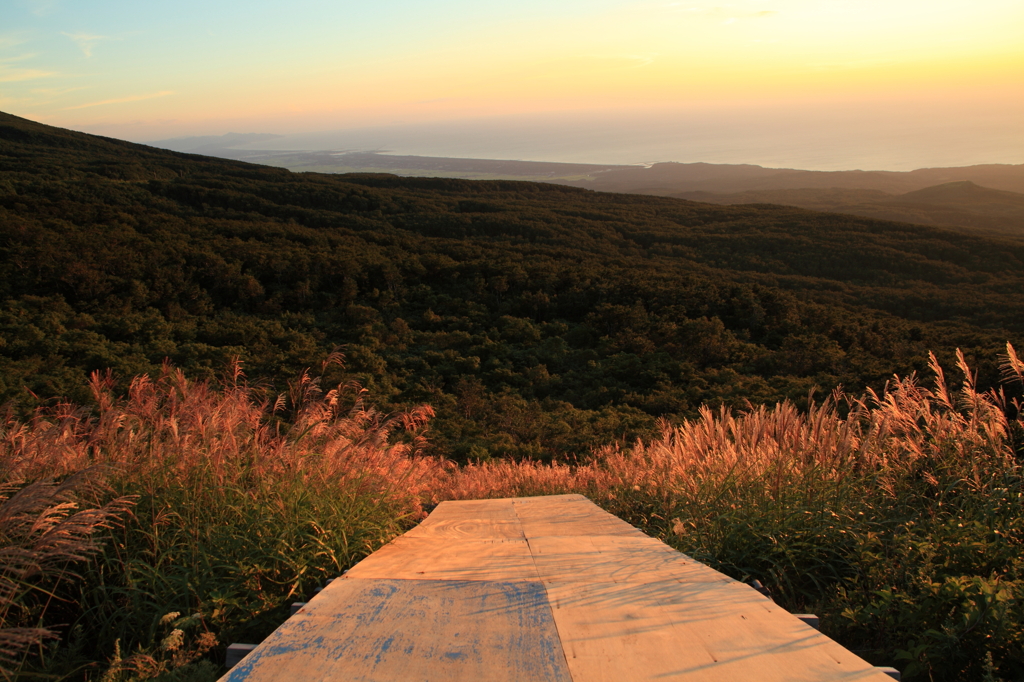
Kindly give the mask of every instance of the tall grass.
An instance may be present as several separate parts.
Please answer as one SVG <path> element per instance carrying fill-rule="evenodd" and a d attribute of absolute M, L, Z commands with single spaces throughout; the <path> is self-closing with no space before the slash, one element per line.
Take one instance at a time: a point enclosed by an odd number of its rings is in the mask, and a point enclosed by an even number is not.
<path fill-rule="evenodd" d="M 958 355 L 961 388 L 952 391 L 935 357 L 931 358 L 932 379 L 928 388 L 915 377 L 894 378 L 883 392 L 855 399 L 838 392 L 801 413 L 792 405 L 752 406 L 741 414 L 703 407 L 698 418 L 678 425 L 665 424 L 658 440 L 600 449 L 582 466 L 489 462 L 452 471 L 434 493 L 444 499 L 579 492 L 676 547 L 737 578 L 762 580 L 778 601 L 795 612 L 814 611 L 823 616 L 823 629 L 874 663 L 900 666 L 907 680 L 1024 679 L 1024 478 L 1021 471 L 1021 403 L 1002 391 L 979 392 L 963 355 Z M 1024 378 L 1024 365 L 1008 344 L 1004 368 L 1008 379 L 1018 386 Z"/>
<path fill-rule="evenodd" d="M 821 614 L 825 631 L 875 663 L 898 665 L 908 680 L 1017 679 L 1024 677 L 1024 479 L 1021 475 L 1021 401 L 1002 392 L 979 392 L 963 357 L 958 356 L 959 388 L 953 390 L 933 357 L 931 379 L 894 378 L 883 391 L 856 398 L 837 393 L 801 412 L 789 403 L 737 412 L 704 408 L 695 420 L 663 425 L 659 439 L 598 449 L 574 465 L 497 461 L 460 467 L 419 454 L 431 412 L 426 406 L 402 415 L 383 416 L 364 404 L 362 390 L 354 384 L 326 392 L 306 374 L 282 397 L 267 396 L 247 386 L 236 370 L 217 389 L 168 368 L 157 378 L 137 377 L 126 397 L 113 396 L 109 377 L 93 376 L 94 411 L 63 404 L 24 423 L 9 418 L 0 437 L 0 482 L 61 478 L 100 463 L 110 468 L 111 495 L 137 495 L 131 520 L 108 531 L 106 547 L 74 591 L 62 590 L 49 622 L 63 624 L 61 646 L 47 650 L 34 666 L 54 674 L 68 671 L 90 651 L 107 680 L 213 678 L 223 643 L 259 640 L 285 618 L 287 602 L 308 598 L 311 590 L 422 517 L 422 503 L 442 500 L 578 492 L 669 543 L 739 579 L 760 579 L 784 607 Z M 1024 365 L 1008 345 L 1005 366 L 1007 378 L 1020 384 Z"/>
<path fill-rule="evenodd" d="M 104 493 L 99 471 L 94 467 L 79 472 L 58 484 L 50 480 L 35 481 L 15 492 L 16 486 L 8 484 L 0 487 L 0 677 L 11 679 L 24 662 L 31 649 L 58 635 L 44 624 L 45 610 L 54 597 L 53 593 L 62 580 L 77 578 L 72 566 L 96 554 L 101 549 L 95 535 L 106 528 L 131 505 L 132 500 L 124 496 L 97 507 L 80 508 L 82 501 Z"/>
<path fill-rule="evenodd" d="M 427 407 L 388 417 L 363 404 L 363 390 L 353 384 L 325 392 L 307 373 L 293 383 L 287 396 L 266 396 L 246 385 L 236 367 L 219 390 L 167 366 L 158 378 L 137 377 L 123 399 L 112 394 L 110 376 L 94 374 L 91 386 L 96 404 L 92 411 L 64 403 L 25 422 L 8 419 L 0 438 L 0 481 L 14 482 L 66 476 L 101 463 L 110 471 L 108 482 L 119 494 L 136 496 L 131 520 L 110 532 L 106 546 L 74 593 L 63 593 L 50 621 L 63 624 L 64 648 L 36 664 L 48 672 L 63 675 L 94 653 L 114 664 L 105 679 L 149 679 L 187 668 L 186 678 L 215 677 L 216 667 L 200 663 L 232 641 L 258 641 L 286 618 L 288 602 L 306 600 L 315 588 L 423 517 L 420 498 L 442 463 L 418 456 L 422 428 L 432 413 Z"/>

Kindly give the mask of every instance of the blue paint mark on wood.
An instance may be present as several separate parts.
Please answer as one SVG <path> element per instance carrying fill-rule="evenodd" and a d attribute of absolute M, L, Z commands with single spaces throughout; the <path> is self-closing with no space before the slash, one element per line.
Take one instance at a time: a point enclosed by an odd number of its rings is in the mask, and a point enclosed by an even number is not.
<path fill-rule="evenodd" d="M 247 680 L 417 680 L 443 682 L 458 680 L 545 680 L 570 682 L 570 676 L 542 582 L 449 581 L 445 580 L 338 580 L 274 633 L 229 673 L 228 682 Z"/>
<path fill-rule="evenodd" d="M 757 680 L 764 682 L 883 682 L 887 676 L 746 587 L 646 536 L 577 495 L 443 503 L 420 527 L 374 554 L 331 585 L 260 645 L 222 680 L 254 682 L 301 681 L 519 682 L 538 681 L 726 682 Z"/>

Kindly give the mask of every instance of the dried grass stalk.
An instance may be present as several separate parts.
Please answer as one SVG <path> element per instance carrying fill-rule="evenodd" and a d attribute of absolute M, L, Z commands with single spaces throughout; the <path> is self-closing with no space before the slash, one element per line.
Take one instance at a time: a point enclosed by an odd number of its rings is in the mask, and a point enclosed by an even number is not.
<path fill-rule="evenodd" d="M 573 492 L 586 494 L 597 500 L 615 499 L 616 491 L 631 490 L 667 499 L 682 496 L 690 499 L 704 492 L 756 481 L 771 495 L 781 491 L 780 487 L 813 471 L 817 480 L 839 480 L 852 474 L 873 473 L 884 490 L 896 479 L 918 469 L 927 480 L 932 469 L 963 468 L 969 482 L 981 487 L 983 471 L 1012 467 L 1014 458 L 1002 392 L 979 392 L 964 356 L 957 352 L 957 364 L 964 381 L 958 393 L 950 391 L 942 368 L 932 354 L 930 366 L 934 374 L 931 389 L 921 385 L 915 377 L 894 377 L 880 395 L 870 390 L 865 398 L 853 400 L 838 392 L 802 413 L 792 403 L 752 407 L 740 415 L 728 409 L 700 408 L 699 417 L 676 426 L 663 423 L 661 437 L 626 448 L 613 446 L 597 450 L 589 463 L 578 466 L 498 461 L 453 469 L 430 487 L 434 501 Z M 1024 365 L 1008 343 L 1004 366 L 1007 378 L 1024 380 Z M 844 417 L 838 408 L 843 403 L 850 409 Z"/>
<path fill-rule="evenodd" d="M 95 498 L 104 492 L 100 467 L 91 467 L 68 477 L 60 483 L 50 480 L 38 480 L 19 489 L 11 483 L 0 488 L 0 675 L 9 680 L 30 648 L 57 634 L 47 627 L 25 627 L 25 620 L 31 617 L 26 608 L 26 601 L 33 593 L 46 595 L 55 580 L 78 577 L 71 569 L 72 564 L 89 558 L 99 550 L 98 531 L 110 527 L 115 518 L 126 512 L 134 501 L 128 497 L 121 497 L 98 507 L 81 509 L 83 498 Z"/>

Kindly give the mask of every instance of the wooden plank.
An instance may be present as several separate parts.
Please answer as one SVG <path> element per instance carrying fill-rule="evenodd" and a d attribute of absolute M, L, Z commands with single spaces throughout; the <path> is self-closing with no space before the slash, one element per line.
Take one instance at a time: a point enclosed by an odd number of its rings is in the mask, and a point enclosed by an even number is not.
<path fill-rule="evenodd" d="M 335 580 L 334 582 L 230 671 L 224 679 L 231 682 L 244 680 L 390 682 L 406 679 L 427 682 L 518 682 L 524 680 L 571 681 L 542 584 L 535 582 L 492 582 L 376 580 Z"/>
<path fill-rule="evenodd" d="M 582 536 L 536 537 L 528 540 L 538 574 L 544 581 L 595 582 L 654 582 L 670 580 L 690 582 L 734 582 L 731 578 L 689 558 L 661 542 L 648 537 L 617 536 Z"/>
<path fill-rule="evenodd" d="M 330 585 L 235 668 L 227 679 L 266 682 L 273 680 L 568 680 L 576 682 L 667 680 L 683 682 L 721 682 L 739 680 L 810 682 L 843 681 L 888 682 L 887 676 L 751 589 L 655 540 L 576 494 L 546 497 L 442 503 L 420 526 L 385 546 Z"/>
<path fill-rule="evenodd" d="M 439 504 L 420 525 L 427 525 L 442 520 L 456 519 L 469 520 L 485 520 L 518 522 L 518 516 L 512 499 L 496 499 L 494 500 L 454 501 L 447 501 Z"/>
<path fill-rule="evenodd" d="M 561 495 L 548 498 L 522 498 L 514 500 L 515 511 L 522 525 L 526 538 L 545 536 L 618 535 L 638 537 L 647 537 L 644 533 L 617 517 L 602 510 L 584 497 L 577 495 Z"/>
<path fill-rule="evenodd" d="M 688 682 L 733 682 L 740 679 L 768 682 L 886 681 L 886 677 L 866 662 L 738 582 L 683 584 L 674 581 L 655 583 L 618 583 L 550 582 L 546 584 L 560 638 L 573 679 L 580 682 L 637 682 L 647 680 L 684 680 Z"/>
<path fill-rule="evenodd" d="M 405 534 L 405 537 L 441 537 L 475 539 L 511 538 L 516 539 L 524 539 L 520 521 L 516 513 L 511 499 L 455 502 L 443 502 L 419 525 Z"/>
<path fill-rule="evenodd" d="M 450 538 L 401 536 L 350 569 L 346 574 L 347 579 L 381 579 L 487 581 L 516 581 L 521 580 L 540 581 L 527 541 L 514 539 L 462 540 Z"/>
<path fill-rule="evenodd" d="M 489 539 L 502 538 L 523 540 L 525 537 L 522 525 L 516 521 L 469 520 L 452 519 L 419 526 L 407 533 L 404 537 L 432 537 L 456 539 L 463 538 L 471 540 L 478 539 Z"/>
<path fill-rule="evenodd" d="M 547 536 L 554 537 L 581 536 L 624 536 L 641 538 L 646 537 L 641 531 L 621 521 L 615 522 L 596 517 L 576 517 L 574 518 L 555 518 L 544 520 L 522 519 L 522 527 L 525 537 L 530 538 Z"/>
<path fill-rule="evenodd" d="M 490 518 L 482 516 L 467 518 L 454 514 L 441 515 L 435 518 L 436 511 L 420 525 L 406 533 L 404 537 L 432 537 L 473 540 L 503 538 L 525 540 L 522 525 L 512 512 L 512 518 Z"/>
<path fill-rule="evenodd" d="M 502 501 L 507 500 L 518 508 L 526 506 L 535 507 L 544 507 L 570 505 L 576 508 L 588 508 L 592 507 L 602 512 L 604 511 L 592 503 L 590 499 L 581 494 L 558 494 L 556 495 L 546 495 L 526 497 L 503 498 Z M 481 500 L 477 502 L 488 502 L 488 500 Z"/>

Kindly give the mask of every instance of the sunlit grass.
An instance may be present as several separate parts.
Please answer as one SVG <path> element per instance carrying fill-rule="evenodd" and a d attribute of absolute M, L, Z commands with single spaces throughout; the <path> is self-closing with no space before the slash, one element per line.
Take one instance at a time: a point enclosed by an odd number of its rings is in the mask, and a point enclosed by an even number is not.
<path fill-rule="evenodd" d="M 138 377 L 123 400 L 112 395 L 109 377 L 93 375 L 94 411 L 66 404 L 37 414 L 30 422 L 7 421 L 0 444 L 0 476 L 8 484 L 66 475 L 99 464 L 106 465 L 108 483 L 121 493 L 135 495 L 134 515 L 109 537 L 104 554 L 86 568 L 80 589 L 63 583 L 60 601 L 50 606 L 49 622 L 72 624 L 64 631 L 66 644 L 86 657 L 119 661 L 114 679 L 149 678 L 185 664 L 232 641 L 258 641 L 284 620 L 289 602 L 306 600 L 315 587 L 383 544 L 423 515 L 419 500 L 440 462 L 416 456 L 422 441 L 416 434 L 432 413 L 425 407 L 401 415 L 384 416 L 362 404 L 362 390 L 355 384 L 324 392 L 307 374 L 295 381 L 288 396 L 264 396 L 246 386 L 237 373 L 220 389 L 190 380 L 169 366 L 158 378 Z M 82 662 L 66 655 L 44 655 L 44 667 L 60 674 Z"/>
<path fill-rule="evenodd" d="M 9 418 L 0 437 L 0 482 L 13 488 L 102 466 L 112 490 L 105 499 L 132 494 L 135 505 L 122 524 L 106 531 L 105 549 L 94 562 L 73 564 L 83 579 L 39 583 L 55 594 L 46 609 L 4 611 L 4 626 L 26 624 L 7 613 L 32 613 L 41 627 L 54 626 L 63 639 L 29 657 L 32 670 L 109 680 L 214 678 L 225 643 L 259 640 L 285 619 L 290 601 L 305 601 L 315 588 L 423 517 L 423 502 L 577 492 L 689 554 L 737 578 L 761 580 L 787 609 L 821 614 L 825 632 L 877 664 L 898 664 L 907 679 L 1015 679 L 1024 673 L 1023 516 L 1019 401 L 1002 393 L 979 393 L 961 356 L 957 391 L 951 389 L 935 359 L 930 379 L 894 378 L 883 392 L 854 399 L 838 392 L 801 412 L 792 405 L 753 406 L 742 412 L 704 408 L 696 420 L 662 425 L 660 438 L 585 454 L 577 464 L 494 461 L 460 467 L 421 454 L 431 411 L 425 407 L 400 415 L 382 415 L 362 403 L 362 389 L 352 384 L 325 392 L 308 374 L 297 379 L 287 396 L 266 395 L 249 387 L 236 370 L 218 386 L 192 381 L 168 366 L 158 378 L 138 377 L 124 398 L 113 395 L 109 377 L 93 376 L 94 410 L 64 404 L 23 421 Z M 1020 383 L 1024 366 L 1008 346 L 1006 378 Z"/>
<path fill-rule="evenodd" d="M 1021 473 L 1021 403 L 1002 392 L 978 393 L 963 356 L 959 356 L 960 390 L 952 392 L 938 363 L 932 357 L 930 388 L 914 377 L 892 379 L 884 392 L 854 399 L 839 393 L 801 413 L 791 404 L 752 407 L 741 414 L 704 408 L 697 420 L 664 426 L 660 439 L 597 451 L 587 463 L 575 466 L 493 461 L 450 471 L 446 486 L 435 488 L 438 500 L 578 492 L 679 549 L 741 580 L 757 579 L 769 587 L 774 598 L 792 611 L 820 613 L 824 631 L 875 663 L 900 666 L 907 679 L 1019 679 L 1024 673 L 1024 482 Z M 1019 388 L 1024 366 L 1009 345 L 1005 366 L 1008 379 Z"/>

